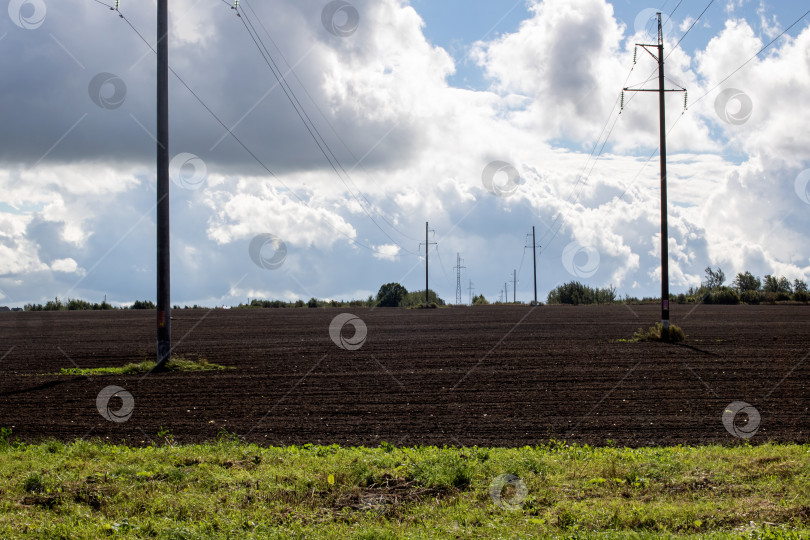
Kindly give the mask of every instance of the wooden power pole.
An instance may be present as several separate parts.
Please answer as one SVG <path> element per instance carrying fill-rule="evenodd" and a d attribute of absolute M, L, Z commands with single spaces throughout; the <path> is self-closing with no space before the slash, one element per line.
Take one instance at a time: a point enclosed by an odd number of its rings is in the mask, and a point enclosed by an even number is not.
<path fill-rule="evenodd" d="M 170 259 L 169 148 L 168 41 L 168 0 L 157 0 L 157 157 L 156 161 L 157 169 L 157 330 L 157 367 L 161 368 L 169 361 L 171 352 Z"/>
<path fill-rule="evenodd" d="M 659 126 L 660 148 L 660 169 L 661 257 L 661 323 L 664 330 L 664 337 L 668 338 L 670 322 L 668 264 L 668 232 L 667 209 L 667 184 L 666 151 L 665 92 L 687 92 L 683 88 L 669 90 L 665 89 L 664 52 L 664 45 L 661 13 L 658 13 L 658 45 L 644 44 L 637 44 L 658 61 L 658 73 L 659 89 L 636 89 L 624 88 L 623 91 L 644 92 L 659 92 Z M 651 47 L 657 47 L 657 55 L 650 51 Z"/>

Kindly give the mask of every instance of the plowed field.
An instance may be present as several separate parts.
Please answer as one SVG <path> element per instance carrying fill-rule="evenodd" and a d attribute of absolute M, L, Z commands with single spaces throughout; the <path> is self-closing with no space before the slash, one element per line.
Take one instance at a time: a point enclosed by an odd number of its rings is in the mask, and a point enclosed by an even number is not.
<path fill-rule="evenodd" d="M 760 413 L 759 428 L 749 441 L 810 441 L 810 306 L 673 306 L 672 318 L 689 336 L 683 344 L 620 342 L 659 317 L 658 306 L 489 306 L 430 310 L 364 309 L 174 310 L 172 323 L 175 353 L 233 367 L 227 371 L 91 377 L 56 375 L 61 368 L 118 366 L 154 357 L 154 311 L 0 313 L 0 424 L 22 439 L 98 437 L 133 444 L 150 444 L 162 427 L 183 443 L 215 439 L 222 430 L 261 444 L 303 444 L 378 445 L 382 440 L 395 444 L 518 446 L 555 439 L 602 445 L 611 443 L 634 446 L 741 442 L 722 425 L 723 412 L 732 402 L 746 401 Z M 107 421 L 97 409 L 97 395 L 108 385 L 118 385 L 133 395 L 134 409 L 126 422 Z M 356 315 L 367 329 L 366 339 L 354 350 L 351 324 L 344 328 L 344 349 L 330 339 L 330 322 L 344 311 Z M 114 397 L 109 406 L 116 410 L 123 402 Z"/>

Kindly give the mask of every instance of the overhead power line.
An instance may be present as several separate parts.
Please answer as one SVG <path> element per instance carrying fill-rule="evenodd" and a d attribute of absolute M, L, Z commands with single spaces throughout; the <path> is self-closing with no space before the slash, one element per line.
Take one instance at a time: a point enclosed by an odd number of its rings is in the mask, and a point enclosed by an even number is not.
<path fill-rule="evenodd" d="M 237 8 L 236 12 L 266 64 L 270 70 L 307 131 L 341 182 L 366 215 L 387 238 L 402 250 L 418 256 L 416 252 L 411 252 L 405 248 L 385 231 L 375 219 L 363 203 L 355 194 L 343 177 L 350 178 L 348 173 L 326 141 L 287 81 L 277 63 L 264 43 L 248 13 L 244 9 Z M 367 198 L 363 195 L 364 199 L 368 202 Z"/>
<path fill-rule="evenodd" d="M 259 16 L 256 13 L 248 2 L 243 0 L 244 5 L 250 10 L 258 24 L 273 46 L 281 59 L 288 68 L 288 73 L 292 73 L 293 76 L 321 117 L 330 129 L 333 134 L 356 163 L 350 169 L 350 171 L 358 167 L 366 156 L 359 158 L 355 155 L 329 119 L 327 115 L 323 112 L 298 76 L 296 72 L 287 60 L 279 46 L 275 42 Z M 347 179 L 355 188 L 363 199 L 368 203 L 369 207 L 395 231 L 407 239 L 413 241 L 418 241 L 418 239 L 408 234 L 386 218 L 384 214 L 375 208 L 374 205 L 347 174 Z"/>
<path fill-rule="evenodd" d="M 700 101 L 707 95 L 712 92 L 746 66 L 753 60 L 769 48 L 774 43 L 810 14 L 810 10 L 808 10 L 777 36 L 742 64 L 705 93 L 693 102 L 696 103 Z"/>
<path fill-rule="evenodd" d="M 694 104 L 699 102 L 748 65 L 752 61 L 768 49 L 778 40 L 810 14 L 810 9 L 798 18 L 777 36 L 765 45 L 758 51 L 720 81 L 692 102 Z M 649 163 L 659 151 L 661 147 L 656 147 L 650 155 L 641 166 L 639 170 L 630 182 L 626 186 L 623 192 L 619 197 L 619 199 L 624 197 Z M 672 132 L 680 120 L 684 117 L 683 113 L 671 125 L 666 132 L 667 137 Z"/>
<path fill-rule="evenodd" d="M 259 166 L 284 187 L 293 196 L 306 207 L 312 209 L 309 203 L 288 186 L 235 134 L 209 106 L 173 68 L 169 65 L 169 70 L 186 89 L 200 104 L 228 133 L 251 157 Z M 356 240 L 343 231 L 333 225 L 323 217 L 321 217 L 321 222 L 334 231 L 344 237 L 351 243 L 357 246 L 378 254 L 382 252 L 369 245 L 364 244 Z M 152 45 L 124 14 L 117 10 L 121 19 L 123 19 L 132 30 L 146 45 L 153 53 L 157 53 L 155 49 Z"/>
<path fill-rule="evenodd" d="M 677 48 L 683 40 L 702 17 L 713 3 L 716 0 L 710 0 L 707 5 L 701 13 L 692 23 L 685 33 L 683 34 L 675 45 L 666 56 L 665 59 L 669 57 Z"/>

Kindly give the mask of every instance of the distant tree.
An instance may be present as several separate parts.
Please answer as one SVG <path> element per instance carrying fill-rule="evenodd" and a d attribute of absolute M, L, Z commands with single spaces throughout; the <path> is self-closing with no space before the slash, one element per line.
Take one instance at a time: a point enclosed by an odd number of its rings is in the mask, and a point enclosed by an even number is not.
<path fill-rule="evenodd" d="M 318 301 L 316 298 L 312 297 L 307 303 L 307 306 L 310 308 L 315 308 L 319 307 Z"/>
<path fill-rule="evenodd" d="M 611 286 L 606 288 L 593 288 L 577 281 L 573 281 L 558 286 L 549 292 L 547 299 L 547 304 L 609 304 L 616 301 L 616 292 L 615 287 Z"/>
<path fill-rule="evenodd" d="M 481 295 L 474 296 L 472 300 L 472 304 L 475 305 L 487 305 L 490 303 L 486 299 L 483 294 L 479 294 Z"/>
<path fill-rule="evenodd" d="M 408 292 L 403 286 L 398 283 L 389 283 L 381 286 L 377 295 L 377 305 L 381 307 L 399 307 Z"/>
<path fill-rule="evenodd" d="M 763 288 L 764 292 L 777 293 L 784 293 L 789 294 L 793 292 L 791 284 L 789 280 L 783 276 L 778 278 L 771 275 L 767 275 L 764 277 Z"/>
<path fill-rule="evenodd" d="M 793 279 L 793 300 L 800 302 L 806 302 L 810 301 L 810 291 L 807 290 L 807 283 L 802 279 Z"/>
<path fill-rule="evenodd" d="M 156 309 L 155 303 L 150 300 L 136 300 L 132 305 L 131 309 Z M 174 307 L 179 309 L 179 305 Z"/>
<path fill-rule="evenodd" d="M 761 287 L 761 279 L 755 276 L 748 271 L 744 273 L 738 273 L 733 283 L 734 288 L 741 293 L 748 291 L 759 291 Z"/>
<path fill-rule="evenodd" d="M 705 270 L 706 278 L 702 285 L 709 289 L 714 289 L 722 286 L 725 281 L 725 274 L 719 266 L 715 271 L 709 265 Z"/>

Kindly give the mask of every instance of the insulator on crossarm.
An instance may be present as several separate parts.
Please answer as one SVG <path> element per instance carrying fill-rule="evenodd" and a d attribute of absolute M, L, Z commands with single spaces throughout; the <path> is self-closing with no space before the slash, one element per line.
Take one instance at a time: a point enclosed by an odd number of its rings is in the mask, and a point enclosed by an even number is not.
<path fill-rule="evenodd" d="M 638 47 L 636 46 L 634 49 L 634 53 L 633 64 L 635 65 L 637 62 L 637 51 Z"/>
<path fill-rule="evenodd" d="M 620 109 L 620 115 L 622 111 L 623 111 L 625 99 L 625 92 L 623 91 L 621 92 Z"/>
<path fill-rule="evenodd" d="M 115 6 L 114 10 L 117 11 L 119 11 L 119 8 L 120 0 L 116 0 L 115 2 Z"/>
<path fill-rule="evenodd" d="M 234 0 L 234 6 L 231 8 L 237 10 L 239 9 L 239 0 Z"/>

